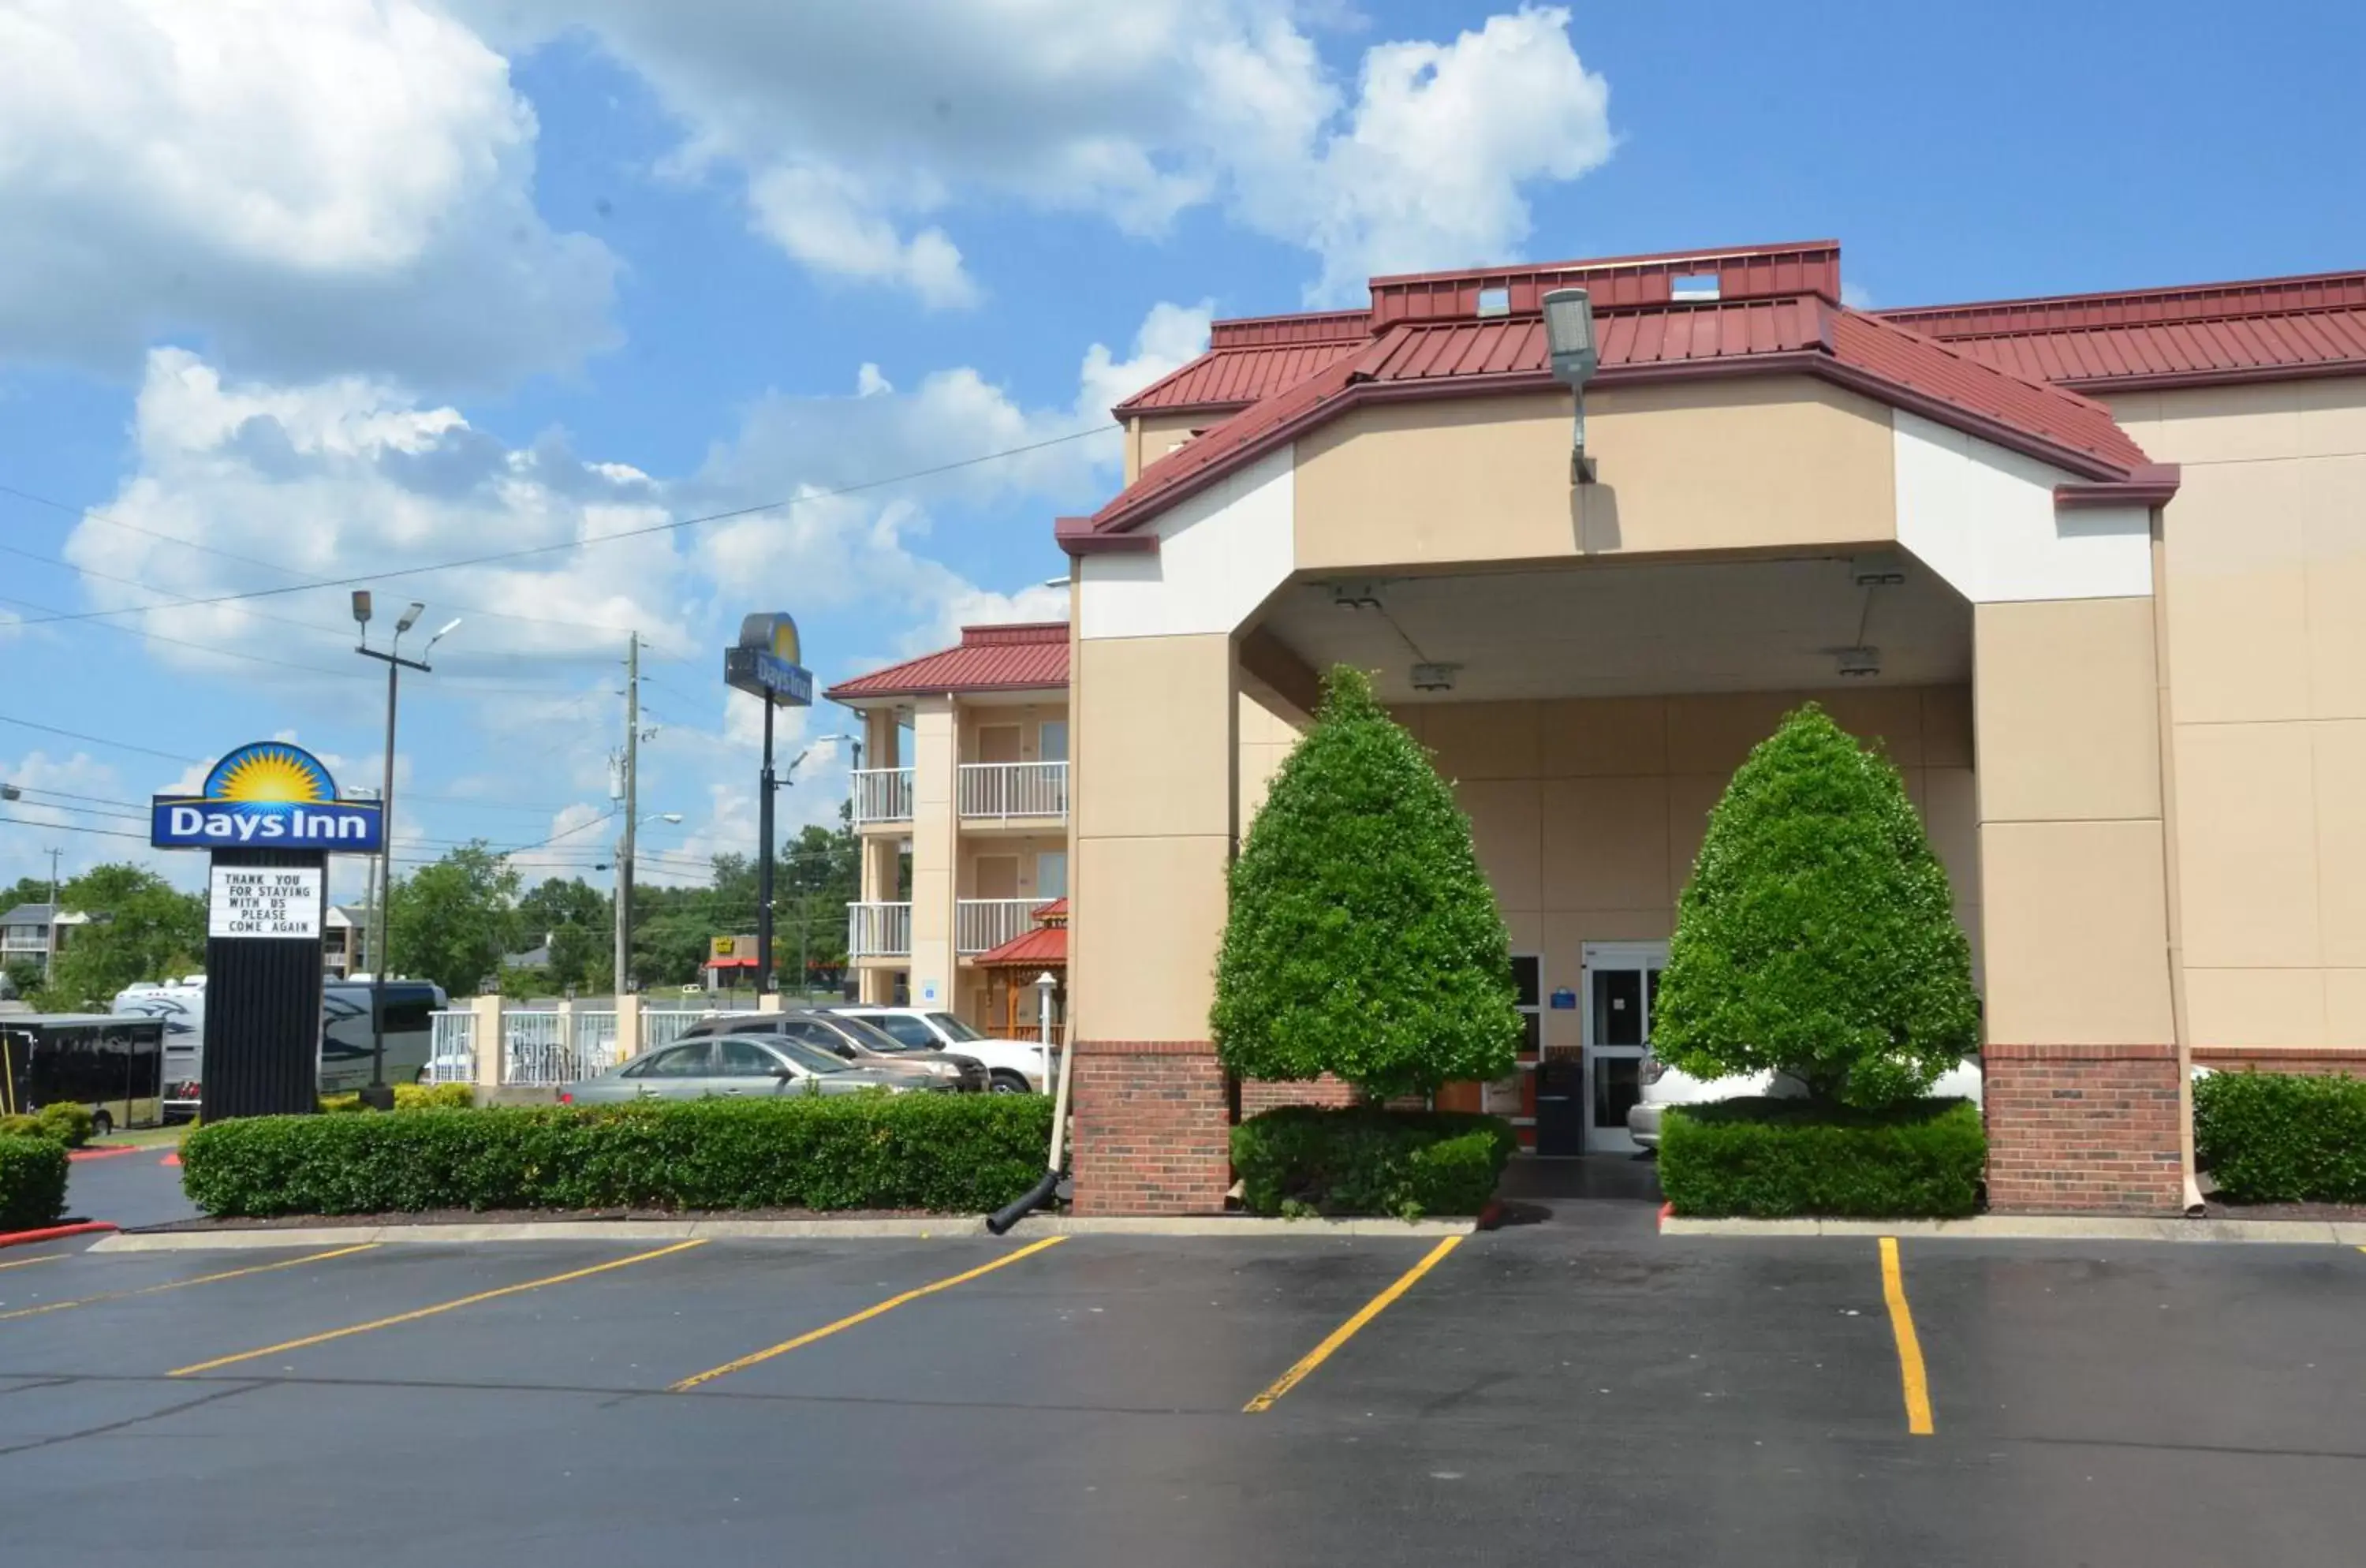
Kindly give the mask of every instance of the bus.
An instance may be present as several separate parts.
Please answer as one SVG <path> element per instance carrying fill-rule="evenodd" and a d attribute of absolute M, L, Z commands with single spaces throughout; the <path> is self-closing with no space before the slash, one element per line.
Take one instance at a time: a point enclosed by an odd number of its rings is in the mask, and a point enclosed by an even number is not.
<path fill-rule="evenodd" d="M 171 1117 L 196 1115 L 201 1096 L 205 988 L 202 976 L 179 981 L 133 987 L 115 998 L 115 1012 L 156 1018 L 163 1023 L 164 1111 Z M 324 985 L 322 1027 L 318 1050 L 320 1093 L 332 1095 L 355 1091 L 372 1082 L 371 982 L 333 981 Z M 424 1081 L 434 1043 L 432 1014 L 446 1005 L 445 992 L 427 981 L 392 980 L 385 981 L 385 1081 L 391 1084 Z"/>
<path fill-rule="evenodd" d="M 80 1103 L 92 1112 L 95 1132 L 101 1135 L 123 1128 L 155 1125 L 163 1120 L 164 1026 L 154 1017 L 92 1014 L 39 1014 L 0 1013 L 0 1113 L 29 1113 L 54 1103 Z"/>

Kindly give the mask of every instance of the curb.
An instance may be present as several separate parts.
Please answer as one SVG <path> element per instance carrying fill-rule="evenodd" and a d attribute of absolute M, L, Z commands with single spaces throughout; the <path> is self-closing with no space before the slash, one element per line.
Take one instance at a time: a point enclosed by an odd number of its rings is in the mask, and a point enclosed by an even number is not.
<path fill-rule="evenodd" d="M 2158 1242 L 2366 1246 L 2366 1222 L 1985 1215 L 1952 1220 L 1893 1220 L 1689 1218 L 1666 1214 L 1660 1223 L 1662 1235 L 1729 1237 L 1872 1236 L 2073 1241 L 2106 1240 Z"/>
<path fill-rule="evenodd" d="M 111 1222 L 81 1222 L 54 1226 L 8 1233 L 0 1233 L 0 1248 L 34 1244 L 74 1235 L 117 1232 L 118 1227 Z"/>
<path fill-rule="evenodd" d="M 983 1216 L 949 1216 L 940 1219 L 815 1220 L 564 1221 L 475 1224 L 393 1224 L 118 1233 L 93 1246 L 96 1252 L 155 1252 L 376 1244 L 465 1244 L 559 1240 L 656 1241 L 694 1239 L 941 1239 L 986 1236 Z M 1031 1218 L 1013 1229 L 1013 1235 L 1288 1236 L 1308 1240 L 1351 1236 L 1436 1237 L 1473 1234 L 1476 1222 L 1467 1219 L 1403 1222 L 1385 1219 L 1289 1220 L 1245 1216 Z"/>
<path fill-rule="evenodd" d="M 143 1152 L 143 1148 L 138 1145 L 93 1148 L 86 1147 L 68 1151 L 69 1162 L 79 1162 L 109 1158 Z"/>

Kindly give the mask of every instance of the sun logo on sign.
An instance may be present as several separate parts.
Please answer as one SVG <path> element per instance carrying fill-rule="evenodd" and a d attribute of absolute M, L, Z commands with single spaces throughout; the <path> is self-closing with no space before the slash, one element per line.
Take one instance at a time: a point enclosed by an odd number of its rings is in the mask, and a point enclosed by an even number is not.
<path fill-rule="evenodd" d="M 220 760 L 204 782 L 203 799 L 246 804 L 308 804 L 330 802 L 334 798 L 334 784 L 317 760 L 295 747 L 276 743 L 261 743 L 239 749 Z"/>

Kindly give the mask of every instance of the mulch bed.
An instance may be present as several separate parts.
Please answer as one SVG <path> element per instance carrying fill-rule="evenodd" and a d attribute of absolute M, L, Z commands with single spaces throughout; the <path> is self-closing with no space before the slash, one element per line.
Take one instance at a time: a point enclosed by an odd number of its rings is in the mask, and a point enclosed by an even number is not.
<path fill-rule="evenodd" d="M 137 1228 L 136 1233 L 315 1228 L 364 1228 L 386 1225 L 455 1225 L 603 1221 L 629 1222 L 672 1222 L 711 1220 L 867 1221 L 888 1219 L 962 1219 L 975 1216 L 940 1214 L 919 1210 L 866 1210 L 816 1211 L 786 1207 L 719 1211 L 674 1211 L 619 1208 L 587 1210 L 451 1210 L 340 1215 L 286 1215 L 263 1218 L 197 1218 Z"/>
<path fill-rule="evenodd" d="M 2214 1197 L 2206 1200 L 2206 1215 L 2212 1219 L 2337 1222 L 2366 1222 L 2366 1205 L 2323 1203 L 2268 1203 L 2244 1204 L 2229 1203 Z"/>

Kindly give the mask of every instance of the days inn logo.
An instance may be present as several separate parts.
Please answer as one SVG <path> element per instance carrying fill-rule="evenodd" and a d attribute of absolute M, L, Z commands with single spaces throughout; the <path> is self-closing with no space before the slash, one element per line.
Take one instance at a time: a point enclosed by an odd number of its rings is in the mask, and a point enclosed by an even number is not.
<path fill-rule="evenodd" d="M 370 852 L 381 847 L 383 817 L 379 803 L 340 800 L 329 772 L 314 756 L 299 748 L 279 741 L 243 745 L 220 760 L 205 778 L 198 796 L 156 796 L 152 800 L 152 845 L 160 848 L 299 848 L 341 852 Z"/>
<path fill-rule="evenodd" d="M 731 687 L 757 696 L 776 706 L 806 706 L 811 704 L 813 688 L 812 673 L 801 664 L 801 640 L 794 618 L 785 613 L 762 613 L 744 616 L 737 646 L 726 650 L 726 683 Z"/>

